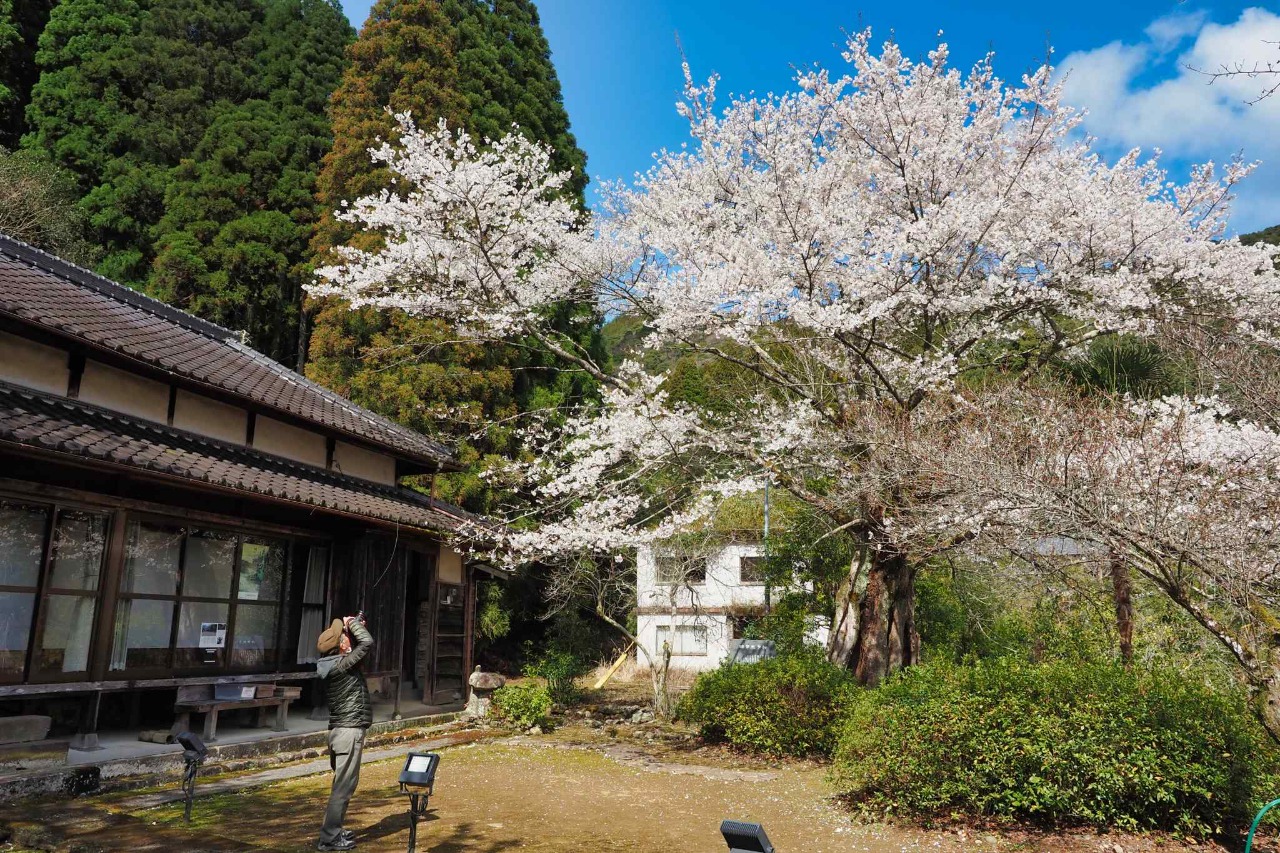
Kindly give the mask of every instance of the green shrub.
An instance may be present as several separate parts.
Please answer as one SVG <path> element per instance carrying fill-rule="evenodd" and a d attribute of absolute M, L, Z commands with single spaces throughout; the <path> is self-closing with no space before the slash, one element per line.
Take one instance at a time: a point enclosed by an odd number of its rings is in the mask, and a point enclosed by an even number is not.
<path fill-rule="evenodd" d="M 1129 829 L 1164 829 L 1201 836 L 1220 831 L 1224 824 L 1249 820 L 1256 797 L 1263 795 L 1274 754 L 1240 694 L 1215 692 L 1173 671 L 1138 675 L 1108 664 L 1058 663 L 1035 665 L 1008 659 L 965 667 L 938 664 L 915 668 L 890 679 L 880 689 L 850 694 L 850 707 L 835 756 L 835 775 L 840 793 L 870 811 L 926 817 L 959 813 L 994 816 L 1050 824 L 1081 824 Z"/>
<path fill-rule="evenodd" d="M 702 675 L 681 701 L 677 716 L 699 726 L 703 738 L 726 742 L 739 748 L 772 755 L 829 755 L 835 744 L 839 730 L 838 721 L 845 694 L 854 688 L 849 672 L 828 663 L 818 654 L 811 651 L 746 665 L 732 664 Z"/>
<path fill-rule="evenodd" d="M 576 678 L 586 672 L 588 668 L 584 661 L 572 653 L 561 651 L 548 651 L 526 670 L 526 674 L 544 679 L 550 696 L 553 701 L 565 705 L 572 704 L 580 698 L 580 693 L 575 682 Z"/>
<path fill-rule="evenodd" d="M 745 625 L 741 637 L 748 639 L 770 640 L 774 642 L 780 657 L 807 654 L 804 638 L 811 609 L 811 595 L 804 593 L 779 591 L 777 601 L 767 613 L 760 613 Z"/>
<path fill-rule="evenodd" d="M 492 700 L 494 709 L 498 716 L 520 728 L 528 728 L 534 726 L 544 726 L 549 722 L 552 700 L 546 688 L 539 684 L 526 682 L 507 685 L 495 691 Z"/>

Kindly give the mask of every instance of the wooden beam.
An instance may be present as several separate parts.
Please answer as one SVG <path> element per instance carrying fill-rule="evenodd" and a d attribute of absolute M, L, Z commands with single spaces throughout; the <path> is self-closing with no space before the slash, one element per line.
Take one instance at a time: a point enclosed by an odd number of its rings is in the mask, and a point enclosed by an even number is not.
<path fill-rule="evenodd" d="M 258 521 L 242 516 L 227 515 L 97 492 L 89 492 L 22 480 L 0 477 L 0 492 L 6 492 L 18 499 L 33 499 L 48 502 L 68 501 L 103 510 L 125 509 L 182 520 L 236 528 L 269 535 L 322 537 L 325 531 L 315 528 L 293 527 Z"/>
<path fill-rule="evenodd" d="M 143 689 L 161 689 L 204 684 L 229 684 L 308 680 L 317 678 L 319 673 L 313 670 L 213 677 L 163 678 L 137 679 L 113 681 L 92 681 L 12 685 L 0 686 L 0 699 L 60 694 L 64 695 L 95 692 L 118 692 Z"/>

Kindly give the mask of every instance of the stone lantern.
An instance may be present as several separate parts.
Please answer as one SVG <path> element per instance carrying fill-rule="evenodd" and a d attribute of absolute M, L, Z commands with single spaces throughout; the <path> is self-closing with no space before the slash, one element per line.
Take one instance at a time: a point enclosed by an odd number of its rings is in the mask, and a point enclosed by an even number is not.
<path fill-rule="evenodd" d="M 504 686 L 506 681 L 502 674 L 482 672 L 480 666 L 476 666 L 475 670 L 469 677 L 470 693 L 465 711 L 467 715 L 477 718 L 484 718 L 488 716 L 493 692 Z"/>

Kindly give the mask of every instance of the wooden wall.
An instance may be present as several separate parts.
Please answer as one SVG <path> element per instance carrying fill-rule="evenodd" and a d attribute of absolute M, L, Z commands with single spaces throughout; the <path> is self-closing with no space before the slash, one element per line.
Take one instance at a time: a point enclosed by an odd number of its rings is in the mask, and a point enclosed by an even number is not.
<path fill-rule="evenodd" d="M 394 674 L 400 671 L 403 642 L 404 596 L 409 551 L 404 540 L 396 541 L 393 537 L 367 536 L 362 538 L 335 543 L 331 588 L 332 615 L 345 618 L 363 608 L 369 629 L 375 641 L 372 659 L 362 664 L 366 675 Z"/>

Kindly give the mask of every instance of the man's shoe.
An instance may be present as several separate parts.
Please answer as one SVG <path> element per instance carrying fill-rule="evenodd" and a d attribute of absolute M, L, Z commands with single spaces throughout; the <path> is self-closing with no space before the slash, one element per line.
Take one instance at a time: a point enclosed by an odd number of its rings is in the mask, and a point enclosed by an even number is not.
<path fill-rule="evenodd" d="M 355 841 L 355 835 L 354 831 L 345 828 L 340 831 L 340 838 L 343 840 Z"/>
<path fill-rule="evenodd" d="M 356 843 L 350 838 L 341 835 L 336 841 L 330 842 L 318 842 L 316 849 L 320 851 L 348 851 L 356 849 Z"/>

